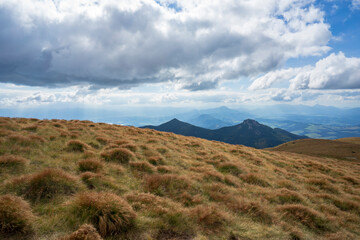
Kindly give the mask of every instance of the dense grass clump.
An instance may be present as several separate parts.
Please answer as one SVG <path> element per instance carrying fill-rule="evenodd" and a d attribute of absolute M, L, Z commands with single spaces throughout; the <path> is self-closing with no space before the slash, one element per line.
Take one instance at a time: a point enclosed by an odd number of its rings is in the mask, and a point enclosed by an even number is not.
<path fill-rule="evenodd" d="M 322 190 L 333 193 L 337 193 L 339 192 L 338 188 L 337 188 L 332 184 L 328 181 L 324 179 L 311 178 L 306 182 L 309 184 L 317 187 Z"/>
<path fill-rule="evenodd" d="M 15 192 L 19 195 L 21 195 L 33 202 L 44 200 L 48 200 L 58 195 L 64 194 L 67 195 L 74 193 L 81 188 L 76 178 L 59 169 L 45 169 L 43 171 L 29 175 L 24 176 L 11 180 L 7 185 L 7 189 L 10 191 Z"/>
<path fill-rule="evenodd" d="M 175 198 L 181 194 L 184 191 L 188 190 L 190 187 L 190 183 L 188 179 L 174 174 L 165 174 L 161 175 L 159 174 L 156 174 L 145 177 L 145 188 L 146 190 L 159 196 L 166 196 Z"/>
<path fill-rule="evenodd" d="M 73 215 L 82 222 L 93 224 L 98 230 L 101 236 L 103 237 L 126 232 L 134 227 L 135 223 L 136 214 L 126 200 L 114 194 L 106 192 L 86 192 L 76 195 L 71 203 Z"/>
<path fill-rule="evenodd" d="M 140 161 L 142 162 L 130 162 L 130 164 L 131 168 L 141 172 L 154 173 L 152 172 L 156 171 L 156 168 L 149 163 L 144 161 Z"/>
<path fill-rule="evenodd" d="M 71 141 L 67 142 L 67 149 L 68 151 L 77 152 L 84 152 L 85 150 L 90 148 L 89 145 L 86 144 L 79 140 L 69 140 Z"/>
<path fill-rule="evenodd" d="M 278 211 L 283 212 L 283 219 L 290 220 L 294 220 L 299 222 L 310 229 L 314 231 L 327 231 L 331 230 L 329 221 L 323 217 L 320 213 L 315 210 L 305 206 L 298 204 L 287 204 L 280 207 L 278 207 Z"/>
<path fill-rule="evenodd" d="M 273 217 L 267 210 L 264 206 L 257 202 L 251 201 L 247 201 L 243 199 L 236 199 L 228 202 L 227 205 L 230 209 L 236 213 L 244 214 L 259 222 L 261 222 L 267 224 L 272 224 L 274 220 L 273 221 Z"/>
<path fill-rule="evenodd" d="M 2 155 L 4 156 L 0 156 L 0 168 L 7 168 L 16 169 L 23 168 L 28 164 L 29 160 L 24 158 L 20 156 L 14 155 Z"/>
<path fill-rule="evenodd" d="M 16 196 L 8 195 L 0 195 L 0 235 L 22 235 L 31 233 L 33 231 L 32 227 L 33 219 L 34 221 L 34 216 L 32 212 L 29 204 L 21 198 Z"/>
<path fill-rule="evenodd" d="M 219 171 L 223 173 L 227 173 L 231 174 L 235 176 L 237 176 L 243 172 L 238 165 L 234 164 L 235 163 L 231 163 L 227 162 L 229 163 L 223 163 L 219 164 L 218 169 Z"/>
<path fill-rule="evenodd" d="M 60 240 L 101 240 L 103 239 L 99 234 L 95 228 L 90 224 L 85 224 L 81 226 L 80 227 L 80 228 L 74 232 L 69 235 L 59 239 Z"/>
<path fill-rule="evenodd" d="M 264 187 L 267 187 L 271 185 L 264 179 L 264 178 L 259 175 L 251 173 L 250 174 L 242 175 L 241 178 L 243 181 L 249 184 L 256 185 Z"/>
<path fill-rule="evenodd" d="M 164 164 L 164 161 L 162 157 L 156 156 L 151 156 L 148 158 L 148 162 L 155 166 L 162 165 Z"/>
<path fill-rule="evenodd" d="M 290 203 L 300 203 L 304 201 L 303 197 L 299 194 L 296 192 L 287 189 L 283 189 L 279 192 L 275 193 L 273 197 L 272 196 L 271 201 L 276 202 L 281 204 Z"/>
<path fill-rule="evenodd" d="M 195 218 L 198 224 L 202 226 L 205 231 L 210 232 L 216 232 L 222 230 L 230 220 L 230 218 L 228 214 L 215 205 L 198 205 L 190 210 L 190 215 Z"/>
<path fill-rule="evenodd" d="M 122 148 L 115 148 L 101 153 L 101 157 L 105 160 L 107 161 L 111 161 L 121 163 L 127 163 L 134 158 L 134 154 L 130 151 L 128 149 Z"/>
<path fill-rule="evenodd" d="M 78 162 L 79 168 L 80 171 L 82 172 L 89 171 L 94 172 L 98 172 L 102 170 L 104 165 L 103 163 L 95 159 L 85 159 Z"/>

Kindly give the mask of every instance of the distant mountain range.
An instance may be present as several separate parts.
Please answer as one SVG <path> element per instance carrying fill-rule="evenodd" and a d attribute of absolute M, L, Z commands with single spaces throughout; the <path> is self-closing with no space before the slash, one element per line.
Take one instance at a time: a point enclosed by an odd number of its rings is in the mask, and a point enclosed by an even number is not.
<path fill-rule="evenodd" d="M 251 147 L 262 148 L 273 147 L 286 142 L 294 140 L 308 138 L 306 137 L 293 134 L 282 129 L 276 128 L 274 129 L 268 126 L 261 124 L 254 120 L 249 119 L 245 120 L 240 124 L 234 125 L 236 126 L 224 127 L 213 130 L 195 126 L 191 124 L 181 121 L 175 118 L 170 121 L 155 127 L 151 125 L 142 127 L 143 128 L 148 128 L 160 131 L 170 132 L 187 136 L 191 136 L 233 144 L 239 144 Z"/>
<path fill-rule="evenodd" d="M 196 126 L 208 129 L 218 129 L 223 127 L 232 126 L 239 124 L 246 119 L 255 119 L 265 125 L 275 128 L 280 128 L 297 135 L 304 135 L 312 138 L 331 139 L 335 139 L 347 137 L 360 137 L 360 108 L 340 108 L 318 105 L 312 106 L 279 104 L 270 106 L 250 106 L 244 105 L 236 108 L 220 107 L 204 109 L 162 107 L 153 107 L 131 108 L 125 107 L 121 108 L 94 108 L 90 109 L 76 108 L 67 109 L 59 108 L 45 108 L 41 109 L 33 108 L 5 109 L 0 107 L 0 116 L 15 117 L 33 117 L 43 119 L 50 119 L 54 118 L 63 119 L 89 119 L 96 122 L 104 122 L 131 126 L 158 125 L 174 118 L 178 119 Z"/>

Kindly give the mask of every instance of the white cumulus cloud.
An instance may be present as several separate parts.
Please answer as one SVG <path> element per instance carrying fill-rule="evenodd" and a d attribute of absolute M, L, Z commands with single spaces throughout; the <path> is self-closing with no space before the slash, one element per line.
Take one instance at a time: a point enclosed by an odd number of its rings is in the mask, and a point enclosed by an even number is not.
<path fill-rule="evenodd" d="M 272 71 L 254 80 L 249 89 L 253 90 L 269 88 L 275 83 L 282 82 L 289 82 L 289 89 L 360 89 L 360 58 L 350 57 L 346 57 L 341 51 L 337 54 L 333 53 L 317 62 L 313 67 L 309 65 L 301 68 L 291 68 Z"/>
<path fill-rule="evenodd" d="M 219 81 L 247 76 L 253 76 L 273 70 L 281 66 L 290 58 L 325 54 L 330 48 L 326 45 L 331 37 L 328 24 L 324 23 L 324 13 L 313 5 L 314 0 L 251 0 L 219 0 L 207 1 L 185 0 L 127 0 L 123 1 L 107 0 L 98 1 L 92 0 L 0 0 L 0 82 L 32 86 L 62 87 L 71 86 L 92 86 L 93 89 L 118 87 L 124 89 L 147 83 L 154 83 L 171 81 L 178 82 L 188 90 L 202 90 L 216 87 Z"/>

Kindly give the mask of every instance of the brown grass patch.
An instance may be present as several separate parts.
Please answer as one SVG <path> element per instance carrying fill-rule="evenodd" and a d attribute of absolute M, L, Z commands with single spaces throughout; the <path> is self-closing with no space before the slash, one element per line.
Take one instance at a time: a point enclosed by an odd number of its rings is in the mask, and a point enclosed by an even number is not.
<path fill-rule="evenodd" d="M 346 176 L 342 178 L 353 185 L 359 185 L 359 181 L 353 177 L 349 176 Z"/>
<path fill-rule="evenodd" d="M 141 172 L 152 173 L 156 171 L 156 168 L 149 163 L 145 161 L 140 161 L 142 162 L 130 162 L 130 167 L 133 169 Z"/>
<path fill-rule="evenodd" d="M 105 145 L 111 141 L 107 138 L 105 137 L 96 137 L 96 142 L 97 140 L 100 144 Z"/>
<path fill-rule="evenodd" d="M 158 166 L 157 169 L 158 172 L 161 173 L 171 173 L 176 172 L 176 168 L 171 166 Z"/>
<path fill-rule="evenodd" d="M 304 199 L 301 195 L 296 192 L 286 189 L 280 189 L 282 190 L 275 192 L 271 198 L 270 196 L 270 201 L 275 202 L 280 204 L 293 203 L 301 203 L 305 200 Z"/>
<path fill-rule="evenodd" d="M 277 183 L 279 187 L 286 188 L 290 190 L 297 190 L 297 188 L 295 184 L 291 181 L 285 179 L 283 180 L 279 180 Z"/>
<path fill-rule="evenodd" d="M 90 148 L 90 146 L 83 142 L 79 140 L 71 140 L 67 142 L 66 147 L 67 145 L 67 149 L 68 151 L 77 152 L 83 152 L 88 149 Z"/>
<path fill-rule="evenodd" d="M 149 157 L 148 158 L 148 162 L 155 166 L 162 165 L 164 164 L 164 161 L 162 157 L 158 156 L 151 156 Z"/>
<path fill-rule="evenodd" d="M 217 167 L 217 168 L 220 172 L 230 174 L 236 176 L 240 175 L 244 171 L 236 164 L 228 162 L 224 163 L 220 163 Z"/>
<path fill-rule="evenodd" d="M 104 166 L 105 165 L 101 162 L 95 159 L 83 159 L 85 160 L 81 160 L 78 162 L 79 170 L 82 172 L 89 171 L 94 172 L 98 172 L 102 170 Z"/>
<path fill-rule="evenodd" d="M 29 160 L 24 158 L 20 156 L 14 155 L 3 155 L 1 156 L 0 157 L 0 168 L 12 168 L 17 169 L 24 168 L 29 162 Z"/>
<path fill-rule="evenodd" d="M 134 158 L 134 154 L 130 151 L 128 149 L 120 148 L 115 148 L 101 153 L 101 157 L 105 159 L 103 160 L 110 161 L 121 163 L 127 163 Z"/>
<path fill-rule="evenodd" d="M 37 125 L 28 125 L 30 126 L 26 126 L 21 129 L 32 132 L 36 132 L 36 131 L 38 127 Z"/>
<path fill-rule="evenodd" d="M 74 177 L 59 169 L 45 169 L 43 171 L 29 175 L 24 176 L 11 180 L 6 186 L 9 191 L 14 192 L 25 197 L 33 202 L 36 202 L 42 200 L 49 200 L 56 196 L 64 194 L 68 195 L 76 192 L 80 187 L 78 180 Z"/>
<path fill-rule="evenodd" d="M 187 178 L 173 174 L 164 174 L 162 175 L 156 174 L 154 175 L 150 175 L 145 177 L 145 188 L 146 190 L 159 196 L 163 196 L 172 197 L 172 198 L 180 196 L 182 192 L 183 192 L 189 189 L 191 185 L 190 181 Z"/>
<path fill-rule="evenodd" d="M 314 231 L 319 232 L 330 231 L 331 229 L 329 221 L 323 217 L 320 213 L 315 210 L 305 206 L 298 204 L 287 204 L 277 208 L 277 210 L 283 213 L 282 218 L 285 220 L 292 220 L 300 222 L 303 225 Z"/>
<path fill-rule="evenodd" d="M 16 135 L 9 135 L 7 139 L 10 144 L 15 144 L 19 146 L 26 147 L 30 146 L 34 146 L 45 141 L 42 137 L 35 135 L 26 136 Z"/>
<path fill-rule="evenodd" d="M 126 200 L 114 194 L 106 192 L 85 192 L 76 195 L 72 202 L 70 203 L 73 215 L 82 222 L 87 222 L 92 224 L 96 227 L 100 234 L 103 237 L 126 232 L 134 227 L 135 223 L 136 214 Z"/>
<path fill-rule="evenodd" d="M 128 149 L 133 152 L 135 152 L 139 149 L 138 148 L 135 144 L 127 144 L 123 145 L 120 147 Z"/>
<path fill-rule="evenodd" d="M 339 189 L 332 184 L 328 181 L 324 179 L 315 178 L 311 178 L 306 181 L 309 185 L 315 186 L 324 191 L 330 192 L 333 193 L 339 193 Z"/>
<path fill-rule="evenodd" d="M 217 232 L 223 230 L 223 229 L 227 224 L 230 220 L 230 218 L 229 214 L 222 210 L 218 207 L 215 205 L 199 205 L 189 210 L 191 211 L 190 212 L 190 216 L 194 217 L 199 225 L 207 232 Z"/>
<path fill-rule="evenodd" d="M 271 224 L 274 222 L 274 218 L 268 211 L 266 207 L 265 209 L 265 204 L 257 203 L 259 202 L 249 201 L 245 199 L 236 198 L 232 200 L 225 203 L 231 211 L 232 210 L 235 214 L 236 213 L 244 214 L 250 217 L 254 220 L 267 224 Z"/>
<path fill-rule="evenodd" d="M 0 233 L 7 235 L 23 234 L 27 234 L 33 231 L 32 225 L 33 225 L 34 216 L 32 212 L 29 204 L 21 198 L 16 196 L 8 195 L 0 195 Z"/>
<path fill-rule="evenodd" d="M 351 212 L 355 213 L 360 216 L 360 203 L 358 202 L 353 201 L 348 199 L 333 199 L 333 204 L 341 210 L 344 211 Z"/>
<path fill-rule="evenodd" d="M 99 234 L 93 225 L 89 224 L 85 224 L 81 226 L 80 227 L 80 228 L 74 232 L 67 236 L 63 237 L 57 240 L 103 240 L 103 239 Z"/>
<path fill-rule="evenodd" d="M 242 175 L 239 177 L 245 182 L 249 184 L 256 185 L 263 187 L 269 187 L 270 185 L 265 179 L 264 181 L 264 177 L 257 174 L 252 173 L 248 173 L 250 174 Z"/>

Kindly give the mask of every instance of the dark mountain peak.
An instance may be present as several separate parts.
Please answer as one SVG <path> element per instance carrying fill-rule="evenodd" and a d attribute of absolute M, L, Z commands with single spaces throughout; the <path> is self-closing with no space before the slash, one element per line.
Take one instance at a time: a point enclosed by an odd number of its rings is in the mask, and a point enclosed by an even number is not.
<path fill-rule="evenodd" d="M 165 123 L 158 126 L 144 126 L 147 128 L 154 129 L 159 131 L 172 132 L 176 134 L 180 134 L 186 136 L 192 136 L 234 144 L 242 144 L 248 146 L 259 148 L 272 147 L 288 141 L 304 138 L 290 133 L 284 130 L 275 130 L 252 119 L 247 119 L 241 124 L 229 127 L 225 127 L 214 130 L 207 129 L 199 127 L 193 125 L 174 118 L 168 122 Z"/>
<path fill-rule="evenodd" d="M 173 119 L 167 122 L 168 123 L 181 123 L 181 121 L 176 118 L 173 118 Z"/>
<path fill-rule="evenodd" d="M 255 120 L 251 119 L 247 119 L 243 121 L 240 125 L 242 126 L 246 126 L 250 128 L 255 127 L 257 127 L 261 125 L 260 123 Z"/>

